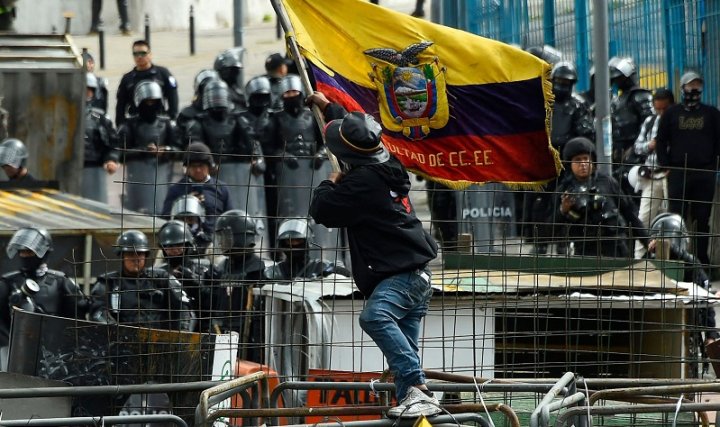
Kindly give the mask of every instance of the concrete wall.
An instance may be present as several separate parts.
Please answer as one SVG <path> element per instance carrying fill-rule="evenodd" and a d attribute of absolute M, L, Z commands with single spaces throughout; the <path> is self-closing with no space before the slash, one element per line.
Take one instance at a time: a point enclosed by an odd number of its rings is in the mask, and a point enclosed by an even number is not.
<path fill-rule="evenodd" d="M 233 17 L 233 0 L 128 0 L 130 21 L 133 31 L 139 35 L 143 34 L 145 13 L 150 16 L 152 31 L 187 29 L 190 5 L 194 7 L 196 30 L 207 30 L 231 28 Z M 91 0 L 17 0 L 17 8 L 16 31 L 23 33 L 50 33 L 54 28 L 59 32 L 63 32 L 65 27 L 64 12 L 70 12 L 74 14 L 71 25 L 71 34 L 85 34 L 89 31 L 91 20 Z M 259 23 L 266 19 L 274 19 L 274 13 L 269 0 L 244 0 L 244 19 L 246 26 Z M 102 17 L 107 32 L 117 32 L 119 25 L 118 11 L 115 0 L 103 0 Z M 415 4 L 414 0 L 381 0 L 379 4 L 407 13 L 411 12 Z"/>

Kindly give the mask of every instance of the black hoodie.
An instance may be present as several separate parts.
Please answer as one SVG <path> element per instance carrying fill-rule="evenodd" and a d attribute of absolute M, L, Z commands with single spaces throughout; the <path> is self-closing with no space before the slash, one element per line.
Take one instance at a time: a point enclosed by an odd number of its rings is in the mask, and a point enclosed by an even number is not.
<path fill-rule="evenodd" d="M 386 163 L 353 167 L 337 185 L 328 180 L 321 182 L 314 192 L 309 212 L 315 221 L 329 228 L 344 227 L 347 231 L 352 262 L 352 272 L 357 287 L 366 297 L 371 295 L 377 284 L 384 279 L 393 275 L 417 269 L 425 265 L 437 256 L 437 244 L 423 228 L 409 200 L 410 180 L 405 168 L 392 156 Z"/>

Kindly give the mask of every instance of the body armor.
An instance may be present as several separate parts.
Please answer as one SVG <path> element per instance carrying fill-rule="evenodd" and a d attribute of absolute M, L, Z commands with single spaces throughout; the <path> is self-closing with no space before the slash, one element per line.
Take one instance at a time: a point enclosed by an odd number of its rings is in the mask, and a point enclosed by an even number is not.
<path fill-rule="evenodd" d="M 92 295 L 96 299 L 95 308 L 91 316 L 91 320 L 104 321 L 111 323 L 116 322 L 120 324 L 162 329 L 191 330 L 192 322 L 192 316 L 189 307 L 189 300 L 185 295 L 178 280 L 171 276 L 165 270 L 148 268 L 138 277 L 122 277 L 119 272 L 113 272 L 98 277 L 98 281 L 93 288 Z"/>
<path fill-rule="evenodd" d="M 228 161 L 239 162 L 250 162 L 253 155 L 257 156 L 261 154 L 249 138 L 246 130 L 242 125 L 240 117 L 234 114 L 228 114 L 222 121 L 218 121 L 212 118 L 206 113 L 202 113 L 197 116 L 197 129 L 190 131 L 196 135 L 193 140 L 199 140 L 205 143 L 210 149 L 212 153 L 219 154 L 228 154 L 236 156 L 224 159 L 226 163 Z M 221 164 L 224 162 L 216 158 L 216 163 Z"/>
<path fill-rule="evenodd" d="M 90 107 L 86 109 L 85 123 L 84 148 L 84 162 L 86 166 L 100 166 L 106 159 L 108 152 L 114 149 L 115 132 L 109 119 L 105 116 L 103 111 L 94 107 Z"/>
<path fill-rule="evenodd" d="M 551 140 L 553 146 L 560 151 L 566 142 L 575 137 L 582 136 L 591 138 L 594 132 L 592 120 L 586 108 L 579 100 L 574 97 L 570 97 L 565 102 L 559 103 L 555 103 L 553 110 Z"/>
<path fill-rule="evenodd" d="M 635 141 L 640 131 L 640 127 L 647 117 L 652 115 L 652 95 L 650 91 L 635 87 L 613 99 L 611 105 L 613 140 L 615 145 L 620 146 L 624 149 L 629 148 Z"/>
<path fill-rule="evenodd" d="M 298 116 L 294 116 L 284 111 L 277 114 L 278 132 L 281 139 L 280 143 L 284 146 L 284 153 L 300 157 L 314 156 L 318 150 L 318 139 L 316 122 L 310 109 L 305 108 Z"/>
<path fill-rule="evenodd" d="M 154 121 L 149 123 L 135 116 L 128 119 L 120 128 L 118 132 L 119 136 L 119 143 L 120 147 L 130 150 L 145 150 L 149 144 L 154 144 L 159 147 L 164 146 L 175 148 L 177 145 L 175 132 L 172 126 L 170 119 L 165 117 L 159 117 Z M 123 154 L 127 160 L 146 157 L 150 153 L 146 153 L 129 151 Z M 169 160 L 166 156 L 160 156 L 160 162 Z"/>

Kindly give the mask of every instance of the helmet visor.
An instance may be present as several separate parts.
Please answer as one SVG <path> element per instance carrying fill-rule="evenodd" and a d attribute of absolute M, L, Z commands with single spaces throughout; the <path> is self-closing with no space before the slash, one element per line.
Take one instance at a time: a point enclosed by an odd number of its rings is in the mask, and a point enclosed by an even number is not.
<path fill-rule="evenodd" d="M 39 231 L 32 229 L 22 229 L 14 234 L 7 246 L 6 251 L 9 258 L 14 258 L 19 251 L 27 249 L 35 253 L 38 258 L 42 258 L 46 255 L 50 248 L 46 238 Z"/>

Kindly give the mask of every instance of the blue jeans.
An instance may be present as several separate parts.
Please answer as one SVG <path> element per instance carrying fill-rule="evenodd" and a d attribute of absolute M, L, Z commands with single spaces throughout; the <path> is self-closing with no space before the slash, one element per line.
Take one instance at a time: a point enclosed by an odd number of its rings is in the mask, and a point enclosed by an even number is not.
<path fill-rule="evenodd" d="M 379 283 L 368 300 L 359 318 L 360 326 L 373 340 L 383 353 L 395 377 L 396 391 L 398 402 L 403 400 L 410 386 L 426 383 L 418 352 L 418 343 L 421 321 L 427 312 L 432 292 L 429 282 L 419 274 L 423 271 L 415 271 L 397 274 L 387 278 Z"/>

